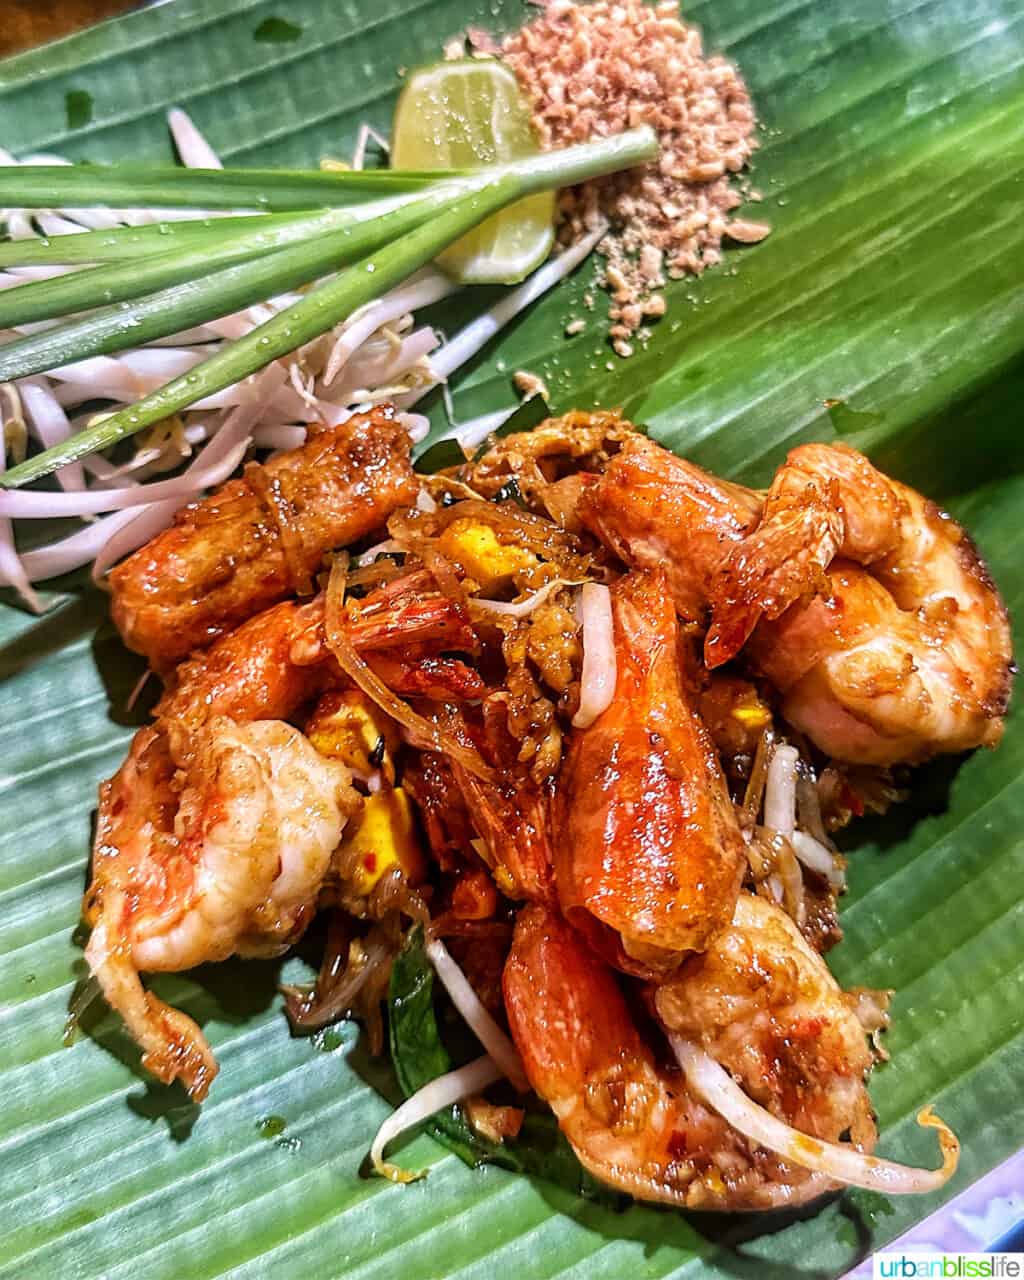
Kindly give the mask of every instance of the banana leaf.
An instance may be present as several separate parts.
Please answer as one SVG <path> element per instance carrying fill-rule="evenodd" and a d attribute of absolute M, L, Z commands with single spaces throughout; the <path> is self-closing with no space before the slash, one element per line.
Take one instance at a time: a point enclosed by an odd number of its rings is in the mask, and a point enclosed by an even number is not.
<path fill-rule="evenodd" d="M 76 929 L 98 781 L 116 768 L 140 711 L 123 710 L 142 665 L 119 646 L 100 594 L 74 585 L 42 620 L 4 604 L 0 613 L 0 721 L 4 725 L 0 819 L 0 1277 L 394 1277 L 493 1277 L 836 1276 L 936 1208 L 1024 1142 L 1024 727 L 1015 713 L 999 750 L 919 771 L 908 804 L 885 821 L 862 822 L 850 832 L 851 888 L 841 912 L 845 938 L 830 960 L 843 982 L 896 988 L 890 1061 L 872 1077 L 883 1153 L 908 1162 L 934 1159 L 933 1142 L 913 1125 L 916 1108 L 931 1100 L 964 1141 L 960 1173 L 941 1195 L 900 1201 L 854 1191 L 803 1217 L 700 1218 L 635 1205 L 622 1212 L 551 1182 L 494 1168 L 472 1169 L 423 1134 L 395 1154 L 430 1176 L 405 1188 L 361 1176 L 370 1136 L 401 1094 L 387 1063 L 372 1060 L 351 1024 L 311 1040 L 289 1037 L 276 987 L 310 974 L 306 959 L 212 966 L 153 984 L 205 1026 L 223 1069 L 204 1107 L 146 1078 L 117 1020 L 93 1003 L 71 1048 L 63 1045 L 64 1016 L 84 969 Z M 945 500 L 973 532 L 1016 614 L 1024 593 L 1019 517 L 1024 501 L 1024 218 L 1024 10 L 1018 0 L 695 0 L 685 14 L 743 66 L 765 124 L 754 175 L 773 234 L 757 248 L 728 250 L 722 268 L 670 288 L 671 313 L 631 361 L 614 358 L 581 303 L 592 268 L 543 301 L 458 377 L 454 405 L 463 419 L 510 402 L 509 372 L 526 367 L 546 377 L 557 408 L 619 405 L 670 446 L 723 473 L 761 484 L 790 445 L 803 439 L 850 439 L 896 475 Z M 427 61 L 467 22 L 507 29 L 527 11 L 513 0 L 483 6 L 456 0 L 173 0 L 0 65 L 0 144 L 18 154 L 45 151 L 95 161 L 169 162 L 165 108 L 184 104 L 226 159 L 245 165 L 314 165 L 325 155 L 345 157 L 363 120 L 386 132 L 401 68 Z M 487 292 L 467 292 L 444 306 L 446 332 L 487 302 Z M 589 319 L 582 336 L 561 337 L 572 316 Z"/>

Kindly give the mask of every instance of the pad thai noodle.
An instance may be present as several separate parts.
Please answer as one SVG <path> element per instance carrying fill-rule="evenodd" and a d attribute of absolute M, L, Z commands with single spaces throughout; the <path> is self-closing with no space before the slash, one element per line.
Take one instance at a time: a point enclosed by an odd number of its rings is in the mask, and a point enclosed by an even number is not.
<path fill-rule="evenodd" d="M 931 503 L 843 444 L 798 446 L 762 492 L 721 479 L 670 453 L 613 413 L 574 413 L 488 443 L 462 464 L 433 475 L 414 474 L 399 411 L 383 403 L 338 424 L 310 424 L 308 439 L 195 502 L 109 574 L 113 617 L 126 641 L 164 680 L 164 693 L 117 774 L 102 785 L 91 883 L 85 897 L 88 966 L 157 1077 L 204 1099 L 219 1067 L 199 1025 L 146 988 L 141 976 L 239 956 L 279 956 L 307 933 L 324 948 L 316 984 L 285 989 L 286 1011 L 297 1034 L 354 1016 L 381 1053 L 397 968 L 416 949 L 477 1047 L 409 1096 L 372 1143 L 376 1169 L 398 1180 L 413 1176 L 386 1156 L 402 1131 L 453 1105 L 491 1152 L 529 1141 L 523 1118 L 551 1113 L 583 1170 L 616 1192 L 691 1209 L 765 1209 L 806 1203 L 846 1184 L 904 1193 L 933 1191 L 956 1169 L 957 1139 L 928 1108 L 918 1118 L 939 1135 L 939 1167 L 918 1169 L 881 1157 L 867 1083 L 888 1019 L 889 991 L 842 990 L 823 958 L 838 938 L 847 864 L 834 839 L 852 817 L 899 802 L 910 765 L 1000 741 L 1012 670 L 1006 608 L 966 532 Z"/>

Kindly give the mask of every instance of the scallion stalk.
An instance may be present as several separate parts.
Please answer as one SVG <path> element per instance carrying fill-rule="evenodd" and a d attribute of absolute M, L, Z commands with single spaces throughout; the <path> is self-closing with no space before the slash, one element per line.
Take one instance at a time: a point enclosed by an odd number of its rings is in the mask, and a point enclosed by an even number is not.
<path fill-rule="evenodd" d="M 455 200 L 450 207 L 400 240 L 348 268 L 341 275 L 318 286 L 298 302 L 133 405 L 120 410 L 57 445 L 29 459 L 2 476 L 4 487 L 17 487 L 51 473 L 58 468 L 119 441 L 241 380 L 327 331 L 431 261 L 442 250 L 487 217 L 521 196 L 521 184 L 515 177 L 507 177 Z"/>
<path fill-rule="evenodd" d="M 272 211 L 307 210 L 314 207 L 353 205 L 391 195 L 414 194 L 446 177 L 466 177 L 473 171 L 407 172 L 393 170 L 321 171 L 258 169 L 234 169 L 212 170 L 128 165 L 104 166 L 84 165 L 21 165 L 0 167 L 0 208 L 64 208 L 98 206 L 114 208 L 153 207 Z"/>
<path fill-rule="evenodd" d="M 518 176 L 533 191 L 574 184 L 598 173 L 607 173 L 652 159 L 658 150 L 654 131 L 645 126 L 611 137 L 480 169 L 436 171 L 371 170 L 367 171 L 314 171 L 242 169 L 207 170 L 132 166 L 0 166 L 0 207 L 23 208 L 85 207 L 98 204 L 112 208 L 163 207 L 276 211 L 301 210 L 327 206 L 347 206 L 387 196 L 414 195 L 433 185 L 448 185 L 453 196 L 464 186 L 477 187 L 503 176 Z"/>
<path fill-rule="evenodd" d="M 0 291 L 0 328 L 8 328 L 138 298 L 200 277 L 237 263 L 246 263 L 292 246 L 311 246 L 318 241 L 331 256 L 327 270 L 351 262 L 417 225 L 436 212 L 437 202 L 424 197 L 374 219 L 354 218 L 349 210 L 328 209 L 270 227 L 250 225 L 248 231 L 224 236 L 215 241 L 116 264 L 96 266 L 54 278 L 30 282 Z M 303 266 L 298 284 L 315 277 L 306 274 Z M 294 255 L 303 262 L 305 255 Z M 1 361 L 6 349 L 0 348 Z"/>
<path fill-rule="evenodd" d="M 203 246 L 217 246 L 226 238 L 261 230 L 272 231 L 322 216 L 321 212 L 311 210 L 292 213 L 257 214 L 164 221 L 137 226 L 128 226 L 48 236 L 29 237 L 0 243 L 0 268 L 45 265 L 90 265 L 138 260 L 172 252 L 189 252 Z M 386 198 L 381 201 L 363 204 L 346 211 L 348 218 L 360 221 L 377 216 L 421 196 Z"/>
<path fill-rule="evenodd" d="M 27 335 L 0 346 L 0 382 L 9 381 L 99 355 L 138 346 L 227 315 L 317 279 L 412 230 L 438 210 L 429 200 L 425 211 L 417 201 L 374 220 L 351 225 L 276 250 L 265 255 L 160 289 L 134 301 L 107 306 L 53 328 Z M 103 280 L 109 268 L 93 268 L 87 278 L 95 277 L 94 301 L 105 302 Z M 123 281 L 125 271 L 140 269 L 133 264 L 111 270 Z M 164 271 L 166 265 L 154 259 L 148 269 Z M 39 283 L 57 285 L 71 276 Z M 190 272 L 195 277 L 201 265 Z M 0 310 L 5 306 L 0 292 Z"/>

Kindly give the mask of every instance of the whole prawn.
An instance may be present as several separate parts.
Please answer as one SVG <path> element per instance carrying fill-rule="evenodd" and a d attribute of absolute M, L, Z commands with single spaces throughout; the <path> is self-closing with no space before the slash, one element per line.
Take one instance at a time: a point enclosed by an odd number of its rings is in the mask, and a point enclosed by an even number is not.
<path fill-rule="evenodd" d="M 845 445 L 804 445 L 792 451 L 770 488 L 761 525 L 724 562 L 715 590 L 714 619 L 705 647 L 709 667 L 728 659 L 753 631 L 749 657 L 783 694 L 783 715 L 828 754 L 861 763 L 917 762 L 935 754 L 997 745 L 1002 733 L 1014 667 L 1007 609 L 970 537 L 952 518 L 912 489 L 879 473 L 864 457 Z"/>
<path fill-rule="evenodd" d="M 783 716 L 831 757 L 853 763 L 891 764 L 996 744 L 1001 736 L 1013 671 L 1007 608 L 969 536 L 951 517 L 918 493 L 877 471 L 864 456 L 844 445 L 804 445 L 792 451 L 766 495 L 719 481 L 641 437 L 627 441 L 597 482 L 586 487 L 579 502 L 580 519 L 629 565 L 648 566 L 664 559 L 677 610 L 685 621 L 709 622 L 704 659 L 711 669 L 740 654 L 780 690 Z"/>
<path fill-rule="evenodd" d="M 259 615 L 180 668 L 157 708 L 157 722 L 138 731 L 122 769 L 101 787 L 92 880 L 83 911 L 92 931 L 85 955 L 109 1003 L 119 1011 L 144 1052 L 144 1064 L 166 1082 L 180 1077 L 196 1100 L 204 1097 L 217 1068 L 209 1046 L 195 1022 L 142 988 L 139 971 L 174 971 L 234 954 L 278 953 L 301 934 L 315 910 L 318 895 L 347 820 L 361 803 L 346 767 L 319 754 L 302 733 L 286 721 L 323 692 L 345 682 L 325 642 L 323 602 L 317 599 L 304 606 L 287 601 Z M 472 645 L 476 639 L 453 601 L 426 589 L 422 576 L 369 595 L 349 618 L 349 635 L 360 650 L 386 655 L 409 638 L 414 656 L 422 649 L 433 654 L 450 695 L 453 672 L 474 697 L 483 688 L 478 676 L 457 659 L 436 654 L 436 646 Z M 393 674 L 400 683 L 423 666 L 404 651 L 393 659 Z"/>
<path fill-rule="evenodd" d="M 662 1065 L 638 1028 L 616 978 L 564 918 L 538 905 L 520 912 L 504 977 L 504 992 L 510 1027 L 531 1085 L 550 1104 L 581 1163 L 604 1182 L 635 1197 L 695 1209 L 760 1209 L 805 1203 L 834 1187 L 834 1183 L 766 1152 L 750 1148 L 745 1139 L 693 1094 L 680 1074 Z M 848 1107 L 848 1084 L 861 1093 L 849 1115 L 852 1123 L 867 1106 L 863 1086 L 866 1051 L 862 1048 L 851 1061 L 833 1060 L 837 1113 Z M 856 1044 L 857 1024 L 847 1009 L 841 1015 L 853 1023 L 851 1039 Z"/>
<path fill-rule="evenodd" d="M 531 1086 L 548 1102 L 581 1163 L 604 1182 L 635 1197 L 695 1209 L 766 1209 L 804 1204 L 845 1183 L 909 1193 L 932 1191 L 949 1180 L 957 1166 L 958 1143 L 946 1126 L 926 1109 L 918 1121 L 938 1130 L 943 1160 L 938 1170 L 908 1168 L 871 1155 L 877 1134 L 864 1079 L 872 1062 L 855 997 L 844 993 L 779 907 L 746 893 L 740 895 L 733 918 L 702 955 L 692 957 L 674 976 L 643 991 L 684 1071 L 665 1066 L 633 1018 L 620 982 L 565 919 L 543 905 L 531 905 L 519 915 L 502 983 L 510 1028 Z"/>
<path fill-rule="evenodd" d="M 673 968 L 685 952 L 700 948 L 731 916 L 746 861 L 743 840 L 711 740 L 682 685 L 678 654 L 679 630 L 665 573 L 661 569 L 626 574 L 612 586 L 617 672 L 613 701 L 591 727 L 573 732 L 560 778 L 559 821 L 555 858 L 556 883 L 563 911 L 617 966 L 641 975 Z"/>

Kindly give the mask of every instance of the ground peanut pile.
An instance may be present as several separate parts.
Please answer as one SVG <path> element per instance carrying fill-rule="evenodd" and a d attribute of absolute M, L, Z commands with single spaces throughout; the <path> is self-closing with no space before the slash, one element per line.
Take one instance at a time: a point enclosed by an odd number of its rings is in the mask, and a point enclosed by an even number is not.
<path fill-rule="evenodd" d="M 540 17 L 504 41 L 501 51 L 532 103 L 535 122 L 544 146 L 562 146 L 649 123 L 658 133 L 662 151 L 655 164 L 576 189 L 563 195 L 563 239 L 572 240 L 605 216 L 613 228 L 600 247 L 606 256 L 605 283 L 612 295 L 610 338 L 618 355 L 632 355 L 631 337 L 649 320 L 665 314 L 665 299 L 657 292 L 669 278 L 698 273 L 720 261 L 723 235 L 748 244 L 764 238 L 770 229 L 763 223 L 728 218 L 743 198 L 730 181 L 745 165 L 756 145 L 754 110 L 739 71 L 721 56 L 704 59 L 699 31 L 680 22 L 676 0 L 650 5 L 637 0 L 605 0 L 582 6 L 567 0 L 549 0 Z"/>

